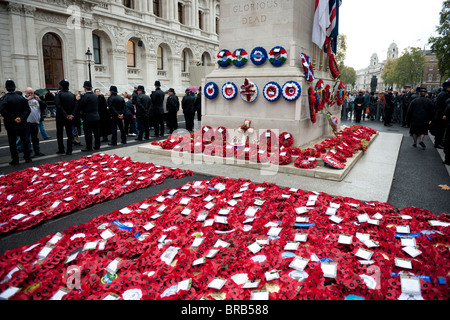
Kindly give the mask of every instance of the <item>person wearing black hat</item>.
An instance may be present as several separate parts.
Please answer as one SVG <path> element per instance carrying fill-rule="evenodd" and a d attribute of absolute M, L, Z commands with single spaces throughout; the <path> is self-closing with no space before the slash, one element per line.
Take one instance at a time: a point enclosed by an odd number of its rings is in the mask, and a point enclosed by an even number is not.
<path fill-rule="evenodd" d="M 446 102 L 450 97 L 450 82 L 443 82 L 443 89 L 441 93 L 437 96 L 436 103 L 436 107 L 433 119 L 432 125 L 434 130 L 435 136 L 435 140 L 434 147 L 440 149 L 444 148 L 443 144 L 443 140 L 446 128 L 446 121 L 443 119 L 446 106 Z"/>
<path fill-rule="evenodd" d="M 364 94 L 361 90 L 356 98 L 355 97 L 354 103 L 355 121 L 356 123 L 360 123 L 361 122 L 362 112 L 365 108 L 365 99 Z"/>
<path fill-rule="evenodd" d="M 385 95 L 385 109 L 384 126 L 388 126 L 388 127 L 392 126 L 392 117 L 395 107 L 396 103 L 395 98 L 393 94 L 393 88 L 389 87 L 386 94 Z"/>
<path fill-rule="evenodd" d="M 152 106 L 151 115 L 153 122 L 155 130 L 155 137 L 163 137 L 164 133 L 164 103 L 165 93 L 160 89 L 161 85 L 160 81 L 155 81 L 155 91 L 152 92 L 151 97 Z"/>
<path fill-rule="evenodd" d="M 100 149 L 100 136 L 99 125 L 100 117 L 98 111 L 99 100 L 92 90 L 92 85 L 90 81 L 85 81 L 83 86 L 86 94 L 83 94 L 78 102 L 78 110 L 83 121 L 83 127 L 85 135 L 86 149 L 81 150 L 84 152 L 87 152 Z M 93 137 L 94 135 L 94 149 L 93 146 Z"/>
<path fill-rule="evenodd" d="M 7 131 L 9 147 L 12 160 L 9 164 L 12 165 L 19 165 L 19 156 L 16 143 L 19 136 L 23 145 L 24 158 L 26 163 L 32 162 L 30 152 L 28 140 L 26 132 L 26 126 L 27 120 L 31 112 L 31 110 L 27 100 L 22 96 L 15 93 L 16 86 L 13 80 L 6 80 L 5 88 L 9 92 L 5 95 L 0 103 L 0 112 L 4 119 L 4 124 Z"/>
<path fill-rule="evenodd" d="M 401 98 L 402 114 L 402 127 L 407 127 L 406 118 L 406 116 L 409 106 L 411 102 L 412 95 L 411 88 L 410 86 L 405 86 L 405 91 Z"/>
<path fill-rule="evenodd" d="M 194 128 L 194 122 L 195 108 L 194 106 L 195 98 L 191 93 L 190 89 L 186 89 L 185 93 L 186 93 L 182 100 L 182 107 L 186 123 L 186 128 L 189 132 L 193 132 Z"/>
<path fill-rule="evenodd" d="M 98 96 L 99 102 L 99 110 L 98 110 L 100 118 L 99 127 L 100 135 L 102 138 L 102 142 L 108 142 L 108 136 L 111 132 L 110 117 L 107 101 L 105 97 L 99 88 L 95 88 L 94 93 Z"/>
<path fill-rule="evenodd" d="M 177 131 L 178 127 L 177 114 L 180 108 L 180 103 L 178 98 L 173 88 L 171 88 L 167 91 L 169 96 L 167 100 L 168 119 L 167 120 L 168 125 L 170 134 L 172 134 L 176 129 Z"/>
<path fill-rule="evenodd" d="M 413 147 L 417 147 L 417 142 L 419 135 L 420 139 L 419 145 L 424 149 L 426 149 L 426 145 L 424 143 L 424 136 L 428 134 L 428 127 L 433 115 L 433 105 L 430 99 L 426 97 L 427 93 L 426 89 L 421 87 L 417 87 L 416 91 L 420 96 L 412 101 L 408 110 L 407 117 L 407 122 L 410 126 L 410 133 L 413 137 L 414 142 Z"/>
<path fill-rule="evenodd" d="M 151 100 L 145 93 L 145 88 L 140 84 L 137 89 L 137 95 L 135 103 L 136 103 L 136 118 L 138 126 L 138 137 L 134 140 L 142 141 L 144 136 L 147 141 L 150 137 L 149 123 L 149 119 L 151 104 Z M 133 100 L 134 102 L 134 97 Z"/>
<path fill-rule="evenodd" d="M 118 94 L 118 90 L 116 86 L 110 86 L 110 96 L 108 99 L 108 105 L 111 117 L 111 142 L 109 145 L 117 146 L 117 126 L 121 133 L 121 143 L 126 144 L 127 142 L 126 133 L 124 129 L 124 124 L 123 122 L 125 110 L 125 100 Z"/>
<path fill-rule="evenodd" d="M 196 94 L 194 105 L 195 111 L 197 114 L 197 119 L 200 123 L 202 119 L 202 106 L 201 102 L 202 98 L 202 93 L 201 87 L 199 87 L 197 95 Z"/>
<path fill-rule="evenodd" d="M 77 113 L 76 106 L 76 98 L 74 94 L 69 91 L 69 82 L 63 79 L 59 83 L 59 87 L 60 91 L 56 94 L 55 98 L 56 114 L 56 119 L 57 139 L 58 149 L 57 154 L 64 154 L 71 155 L 73 148 L 73 142 L 72 138 L 73 134 L 72 127 L 74 124 L 74 118 Z M 67 148 L 65 153 L 64 149 L 64 138 L 63 136 L 64 128 L 67 136 Z"/>

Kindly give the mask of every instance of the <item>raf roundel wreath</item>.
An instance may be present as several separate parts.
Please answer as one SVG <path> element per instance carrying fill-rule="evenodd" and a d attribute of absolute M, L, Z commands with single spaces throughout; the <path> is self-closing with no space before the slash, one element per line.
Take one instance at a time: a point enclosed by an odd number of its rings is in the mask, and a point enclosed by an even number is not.
<path fill-rule="evenodd" d="M 219 88 L 216 83 L 212 82 L 208 82 L 210 83 L 206 84 L 204 92 L 206 98 L 207 98 L 211 100 L 216 99 L 219 93 Z"/>
<path fill-rule="evenodd" d="M 224 49 L 219 52 L 217 56 L 217 62 L 220 67 L 225 68 L 229 66 L 232 62 L 232 53 L 228 50 Z"/>
<path fill-rule="evenodd" d="M 268 100 L 270 102 L 274 102 L 278 100 L 281 96 L 281 88 L 279 84 L 275 82 L 270 82 L 268 83 L 267 83 L 263 90 L 263 94 L 267 101 Z"/>
<path fill-rule="evenodd" d="M 298 99 L 300 97 L 301 93 L 301 88 L 300 84 L 294 81 L 289 81 L 284 84 L 284 85 L 282 89 L 282 94 L 284 99 L 288 101 L 294 101 Z"/>
<path fill-rule="evenodd" d="M 249 56 L 246 50 L 242 49 L 238 49 L 234 51 L 232 55 L 232 62 L 235 66 L 240 68 L 241 67 L 245 66 L 245 65 L 248 61 Z"/>
<path fill-rule="evenodd" d="M 224 98 L 228 100 L 232 100 L 235 98 L 236 98 L 238 91 L 237 86 L 232 82 L 228 82 L 224 84 L 222 88 L 222 94 Z"/>
<path fill-rule="evenodd" d="M 252 52 L 250 56 L 250 58 L 254 65 L 258 66 L 262 65 L 267 61 L 268 57 L 267 50 L 262 47 L 256 47 Z"/>
<path fill-rule="evenodd" d="M 277 67 L 281 67 L 287 60 L 288 54 L 287 56 L 287 52 L 283 47 L 277 46 L 278 47 L 274 47 L 269 53 L 269 60 L 273 66 Z"/>

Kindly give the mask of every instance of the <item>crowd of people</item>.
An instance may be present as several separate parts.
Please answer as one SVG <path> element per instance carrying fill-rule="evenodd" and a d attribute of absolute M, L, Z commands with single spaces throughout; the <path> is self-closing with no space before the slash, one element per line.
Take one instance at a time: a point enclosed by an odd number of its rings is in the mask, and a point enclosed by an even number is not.
<path fill-rule="evenodd" d="M 443 87 L 429 93 L 426 88 L 420 87 L 413 89 L 407 85 L 403 91 L 399 92 L 390 87 L 384 93 L 364 91 L 352 92 L 345 98 L 342 110 L 341 119 L 347 121 L 354 121 L 358 124 L 365 120 L 372 121 L 383 121 L 385 126 L 390 127 L 395 123 L 399 124 L 403 127 L 410 129 L 410 133 L 413 138 L 413 147 L 417 147 L 418 143 L 425 150 L 424 137 L 429 133 L 435 137 L 434 147 L 438 149 L 443 149 L 446 156 L 444 163 L 450 166 L 450 78 L 443 83 Z"/>
<path fill-rule="evenodd" d="M 70 91 L 70 83 L 64 79 L 59 82 L 59 91 L 54 98 L 56 113 L 57 154 L 72 155 L 74 145 L 83 146 L 79 139 L 83 130 L 85 138 L 85 146 L 83 152 L 98 151 L 102 142 L 108 142 L 110 146 L 118 145 L 118 132 L 120 132 L 120 142 L 126 145 L 128 136 L 134 136 L 137 142 L 165 136 L 166 125 L 170 134 L 178 129 L 178 113 L 181 107 L 186 123 L 186 129 L 192 133 L 194 129 L 195 112 L 199 121 L 201 121 L 201 88 L 196 92 L 187 89 L 181 103 L 174 89 L 170 88 L 167 92 L 162 91 L 160 81 L 155 82 L 155 89 L 148 95 L 142 85 L 135 87 L 132 94 L 119 94 L 117 86 L 112 85 L 108 93 L 102 94 L 100 89 L 94 89 L 90 80 L 83 83 L 84 93 L 74 93 Z M 45 100 L 34 92 L 32 88 L 27 88 L 24 96 L 22 92 L 16 90 L 16 86 L 13 80 L 9 79 L 5 85 L 7 92 L 0 97 L 0 113 L 4 119 L 12 161 L 8 164 L 13 165 L 19 164 L 19 152 L 23 152 L 23 157 L 26 163 L 31 163 L 33 157 L 45 156 L 40 150 L 38 134 L 40 128 L 44 131 L 43 124 L 44 113 L 47 107 Z M 68 141 L 64 144 L 64 131 Z M 150 136 L 150 130 L 154 130 L 154 135 Z M 46 139 L 51 138 L 45 133 Z"/>

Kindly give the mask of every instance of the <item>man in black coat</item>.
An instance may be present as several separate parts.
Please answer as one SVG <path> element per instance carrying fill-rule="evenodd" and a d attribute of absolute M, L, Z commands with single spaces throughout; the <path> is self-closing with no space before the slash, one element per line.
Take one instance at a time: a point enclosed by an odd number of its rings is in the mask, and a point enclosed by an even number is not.
<path fill-rule="evenodd" d="M 76 97 L 73 93 L 69 91 L 69 82 L 63 79 L 59 83 L 59 87 L 60 91 L 56 94 L 55 98 L 56 114 L 56 121 L 57 137 L 58 149 L 57 154 L 64 154 L 64 149 L 63 134 L 64 128 L 67 136 L 67 145 L 66 154 L 71 156 L 73 149 L 73 145 L 72 141 L 73 135 L 73 131 L 72 127 L 74 124 L 74 118 L 77 113 L 76 106 Z"/>
<path fill-rule="evenodd" d="M 389 87 L 387 92 L 385 95 L 385 103 L 386 101 L 385 110 L 384 125 L 389 127 L 392 126 L 391 121 L 392 121 L 392 117 L 396 104 L 396 100 L 394 95 L 393 94 L 393 88 Z"/>
<path fill-rule="evenodd" d="M 186 95 L 183 97 L 182 102 L 182 107 L 186 123 L 186 128 L 189 132 L 193 132 L 194 128 L 194 122 L 195 108 L 194 106 L 195 98 L 192 94 L 189 88 L 185 91 Z"/>
<path fill-rule="evenodd" d="M 443 85 L 443 90 L 438 96 L 436 100 L 436 107 L 434 116 L 433 120 L 433 124 L 435 133 L 435 142 L 434 147 L 436 148 L 443 149 L 443 140 L 446 128 L 446 122 L 443 118 L 446 106 L 446 102 L 450 97 L 450 81 L 446 81 Z"/>
<path fill-rule="evenodd" d="M 26 126 L 27 120 L 31 112 L 27 99 L 15 92 L 16 86 L 13 80 L 8 79 L 6 82 L 5 86 L 8 93 L 3 98 L 0 104 L 0 112 L 4 119 L 5 129 L 7 130 L 8 140 L 12 161 L 8 164 L 13 165 L 19 165 L 19 156 L 16 143 L 19 136 L 22 142 L 25 162 L 28 163 L 32 162 L 30 152 L 28 140 L 26 132 Z"/>
<path fill-rule="evenodd" d="M 446 131 L 444 139 L 444 147 L 445 159 L 444 164 L 450 166 L 450 98 L 446 100 L 446 105 L 443 118 L 446 122 Z"/>
<path fill-rule="evenodd" d="M 78 110 L 83 121 L 83 127 L 85 135 L 86 149 L 81 150 L 84 152 L 87 152 L 100 149 L 100 136 L 99 125 L 100 117 L 98 111 L 99 100 L 97 95 L 92 91 L 92 85 L 90 81 L 85 81 L 83 86 L 86 94 L 83 94 L 78 102 Z M 94 149 L 93 146 L 93 134 L 94 136 Z"/>
<path fill-rule="evenodd" d="M 178 113 L 180 107 L 180 103 L 178 98 L 173 88 L 170 88 L 168 91 L 169 98 L 168 96 L 167 103 L 168 117 L 167 121 L 170 133 L 171 134 L 176 130 L 178 129 L 177 113 Z"/>
<path fill-rule="evenodd" d="M 155 137 L 162 137 L 164 134 L 164 100 L 165 96 L 164 92 L 160 88 L 161 85 L 159 81 L 155 81 L 155 91 L 153 91 L 151 95 L 152 109 L 153 120 L 155 131 Z"/>
<path fill-rule="evenodd" d="M 411 98 L 412 94 L 410 85 L 405 87 L 405 92 L 403 95 L 401 100 L 402 112 L 403 117 L 402 118 L 402 127 L 407 127 L 406 119 L 406 115 L 410 104 L 411 102 Z"/>
<path fill-rule="evenodd" d="M 124 129 L 124 124 L 123 122 L 125 110 L 125 101 L 122 97 L 118 95 L 118 90 L 116 86 L 110 86 L 110 96 L 108 99 L 108 104 L 109 110 L 111 117 L 111 142 L 109 145 L 117 146 L 117 126 L 121 133 L 121 143 L 126 144 L 127 142 L 126 133 Z"/>
<path fill-rule="evenodd" d="M 355 99 L 354 101 L 355 115 L 355 119 L 356 123 L 361 123 L 362 111 L 366 109 L 365 108 L 366 106 L 364 94 L 361 90 L 358 95 Z"/>
<path fill-rule="evenodd" d="M 417 147 L 417 140 L 420 135 L 420 145 L 424 150 L 426 147 L 424 141 L 424 136 L 428 134 L 428 130 L 429 124 L 432 118 L 433 112 L 433 105 L 430 99 L 426 97 L 427 93 L 426 89 L 422 87 L 418 87 L 416 91 L 420 96 L 412 101 L 408 110 L 406 121 L 410 126 L 410 133 L 413 137 L 414 141 L 413 147 Z"/>
<path fill-rule="evenodd" d="M 198 93 L 195 99 L 194 105 L 195 111 L 197 114 L 197 119 L 200 123 L 202 119 L 202 106 L 201 101 L 202 99 L 201 86 L 198 91 Z"/>
<path fill-rule="evenodd" d="M 110 120 L 110 116 L 108 108 L 107 101 L 105 97 L 98 88 L 94 90 L 94 93 L 98 96 L 99 100 L 99 108 L 98 113 L 99 111 L 100 120 L 99 125 L 100 135 L 102 138 L 102 142 L 107 142 L 108 140 L 108 136 L 110 133 L 111 129 Z"/>
<path fill-rule="evenodd" d="M 138 137 L 134 140 L 142 141 L 144 136 L 147 141 L 150 137 L 149 130 L 149 119 L 151 104 L 152 106 L 151 100 L 145 93 L 145 88 L 140 84 L 137 89 L 138 94 L 135 102 L 133 96 L 133 101 L 136 105 L 136 118 L 138 125 L 138 132 L 139 130 Z"/>

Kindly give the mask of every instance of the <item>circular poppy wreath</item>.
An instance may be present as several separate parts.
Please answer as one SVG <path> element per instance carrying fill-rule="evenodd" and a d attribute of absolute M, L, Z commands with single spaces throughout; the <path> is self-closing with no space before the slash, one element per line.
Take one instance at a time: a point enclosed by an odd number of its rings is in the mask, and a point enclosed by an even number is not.
<path fill-rule="evenodd" d="M 262 65 L 267 61 L 268 57 L 267 50 L 262 47 L 256 47 L 252 52 L 250 55 L 250 59 L 253 63 L 253 64 L 258 66 Z"/>
<path fill-rule="evenodd" d="M 331 86 L 327 84 L 324 89 L 323 94 L 323 99 L 325 105 L 325 103 L 331 106 L 335 103 L 331 93 Z"/>
<path fill-rule="evenodd" d="M 333 157 L 329 155 L 322 155 L 322 160 L 324 161 L 325 165 L 335 169 L 337 169 L 341 170 L 345 168 L 347 166 L 341 162 L 334 157 Z"/>
<path fill-rule="evenodd" d="M 250 103 L 254 102 L 257 99 L 259 92 L 257 85 L 253 82 L 248 80 L 249 79 L 245 79 L 244 84 L 241 86 L 240 91 L 240 95 L 243 101 Z"/>
<path fill-rule="evenodd" d="M 269 60 L 272 65 L 276 67 L 281 67 L 287 60 L 287 52 L 284 48 L 280 46 L 275 46 L 269 53 Z"/>
<path fill-rule="evenodd" d="M 302 59 L 302 63 L 305 74 L 305 77 L 308 82 L 312 82 L 316 79 L 315 78 L 313 67 L 311 63 L 310 58 L 309 56 L 303 53 L 301 55 Z"/>
<path fill-rule="evenodd" d="M 242 49 L 238 49 L 234 51 L 232 55 L 232 62 L 235 66 L 240 68 L 241 67 L 245 66 L 245 65 L 248 61 L 249 56 L 246 50 Z"/>
<path fill-rule="evenodd" d="M 279 135 L 279 143 L 280 147 L 291 148 L 294 143 L 294 139 L 291 133 L 287 132 L 284 132 Z"/>
<path fill-rule="evenodd" d="M 295 160 L 294 165 L 295 167 L 301 169 L 314 169 L 317 165 L 317 159 L 312 157 L 309 157 L 305 155 L 299 157 Z"/>
<path fill-rule="evenodd" d="M 325 104 L 324 97 L 324 83 L 322 79 L 320 79 L 317 83 L 314 89 L 315 101 L 315 106 L 316 112 L 320 111 L 324 108 Z"/>
<path fill-rule="evenodd" d="M 232 53 L 228 50 L 224 49 L 219 52 L 217 56 L 217 62 L 220 67 L 225 68 L 229 66 L 232 62 Z"/>
<path fill-rule="evenodd" d="M 274 82 L 270 82 L 268 83 L 267 83 L 263 90 L 263 94 L 266 100 L 267 100 L 270 102 L 274 102 L 278 100 L 281 96 L 281 87 L 278 83 Z"/>
<path fill-rule="evenodd" d="M 236 98 L 238 91 L 237 86 L 232 82 L 228 82 L 224 84 L 222 88 L 222 94 L 224 98 L 228 100 L 232 100 Z"/>
<path fill-rule="evenodd" d="M 270 163 L 275 164 L 281 165 L 282 166 L 290 164 L 292 161 L 292 155 L 287 151 L 281 151 L 283 152 L 276 151 L 276 152 L 272 154 L 272 155 L 269 159 Z"/>
<path fill-rule="evenodd" d="M 219 88 L 216 83 L 212 82 L 210 82 L 206 84 L 204 91 L 205 97 L 211 100 L 216 99 L 219 93 Z"/>
<path fill-rule="evenodd" d="M 330 70 L 331 74 L 334 79 L 337 79 L 339 76 L 340 75 L 340 71 L 336 60 L 335 57 L 332 53 L 330 47 L 328 50 L 328 54 Z"/>
<path fill-rule="evenodd" d="M 310 86 L 308 91 L 308 95 L 310 110 L 310 114 L 312 123 L 315 124 L 317 121 L 316 113 L 315 109 L 316 99 L 314 93 L 314 88 Z"/>
<path fill-rule="evenodd" d="M 289 81 L 284 84 L 284 85 L 282 89 L 282 94 L 284 99 L 288 101 L 294 101 L 298 99 L 300 97 L 301 93 L 301 88 L 300 84 L 295 81 Z"/>
<path fill-rule="evenodd" d="M 346 92 L 345 88 L 345 84 L 344 81 L 341 81 L 338 87 L 338 90 L 337 90 L 335 99 L 338 106 L 342 106 L 344 101 Z"/>

